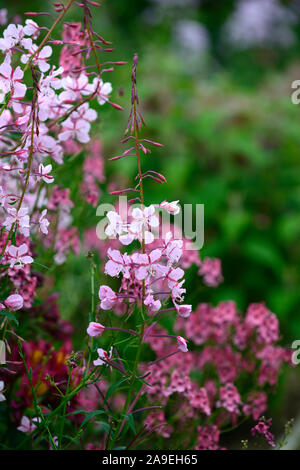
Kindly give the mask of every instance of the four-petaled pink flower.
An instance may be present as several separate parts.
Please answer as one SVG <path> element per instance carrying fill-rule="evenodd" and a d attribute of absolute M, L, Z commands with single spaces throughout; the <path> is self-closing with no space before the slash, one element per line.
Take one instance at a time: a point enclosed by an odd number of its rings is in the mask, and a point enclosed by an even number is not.
<path fill-rule="evenodd" d="M 147 244 L 152 243 L 154 239 L 154 235 L 149 231 L 149 227 L 153 228 L 158 227 L 159 223 L 158 219 L 155 215 L 155 207 L 152 205 L 148 207 L 140 208 L 134 208 L 132 212 L 132 216 L 134 220 L 130 223 L 130 230 L 140 241 L 144 236 L 145 243 Z"/>
<path fill-rule="evenodd" d="M 101 105 L 105 104 L 108 100 L 108 96 L 112 91 L 112 87 L 111 83 L 107 82 L 105 83 L 104 84 L 102 80 L 98 78 L 94 78 L 93 83 L 89 85 L 89 89 L 91 93 L 96 93 L 97 99 L 99 104 Z"/>
<path fill-rule="evenodd" d="M 28 253 L 28 246 L 24 243 L 18 247 L 11 245 L 7 247 L 5 253 L 8 257 L 8 261 L 10 264 L 10 268 L 14 267 L 18 269 L 23 267 L 23 266 L 27 264 L 31 264 L 33 262 L 33 258 L 27 254 L 25 253 Z"/>
<path fill-rule="evenodd" d="M 134 253 L 132 256 L 132 260 L 135 266 L 135 275 L 138 280 L 143 280 L 149 277 L 153 277 L 156 273 L 159 268 L 157 264 L 160 259 L 161 259 L 162 253 L 160 249 L 155 249 L 148 254 L 138 253 Z"/>
<path fill-rule="evenodd" d="M 42 49 L 38 51 L 38 46 L 36 45 L 34 43 L 30 49 L 28 54 L 23 54 L 21 57 L 21 62 L 26 65 L 28 61 L 33 57 L 33 63 L 38 66 L 41 72 L 45 72 L 49 70 L 50 69 L 50 65 L 48 64 L 48 60 L 51 55 L 52 55 L 52 48 L 48 45 L 44 46 Z"/>
<path fill-rule="evenodd" d="M 7 211 L 9 215 L 5 220 L 3 224 L 4 228 L 5 226 L 7 230 L 10 230 L 15 223 L 17 225 L 16 226 L 19 230 L 24 236 L 29 237 L 30 231 L 29 232 L 30 226 L 30 219 L 28 213 L 28 209 L 29 208 L 25 207 L 18 210 L 15 208 L 8 208 Z"/>

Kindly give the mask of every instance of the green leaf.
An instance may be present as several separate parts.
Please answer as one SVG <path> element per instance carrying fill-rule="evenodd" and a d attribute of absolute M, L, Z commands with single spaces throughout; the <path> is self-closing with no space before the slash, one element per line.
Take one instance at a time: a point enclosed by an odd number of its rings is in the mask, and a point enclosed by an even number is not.
<path fill-rule="evenodd" d="M 123 415 L 125 418 L 128 424 L 132 431 L 136 434 L 136 430 L 133 416 L 130 412 L 130 414 L 127 414 Z"/>
<path fill-rule="evenodd" d="M 18 327 L 19 323 L 15 315 L 11 312 L 9 312 L 5 310 L 2 311 L 0 311 L 0 315 L 2 316 L 6 316 L 8 319 L 9 320 L 14 322 Z"/>
<path fill-rule="evenodd" d="M 125 378 L 123 378 L 118 381 L 110 386 L 106 392 L 105 401 L 107 401 L 110 396 L 117 390 L 115 389 L 119 389 L 119 387 L 124 381 L 128 380 L 127 377 Z"/>

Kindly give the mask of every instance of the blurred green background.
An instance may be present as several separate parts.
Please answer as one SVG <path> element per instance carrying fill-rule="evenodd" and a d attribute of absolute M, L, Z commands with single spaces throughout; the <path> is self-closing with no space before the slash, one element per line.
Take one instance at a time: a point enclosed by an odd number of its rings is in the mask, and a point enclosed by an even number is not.
<path fill-rule="evenodd" d="M 300 336 L 300 107 L 291 103 L 292 82 L 300 78 L 300 0 L 230 0 L 221 2 L 217 0 L 102 0 L 102 7 L 94 10 L 94 26 L 99 33 L 114 44 L 113 58 L 128 61 L 128 65 L 118 68 L 104 79 L 113 83 L 113 100 L 125 108 L 124 113 L 105 107 L 101 108 L 100 119 L 96 129 L 103 141 L 103 152 L 105 160 L 121 151 L 120 141 L 129 110 L 130 65 L 134 51 L 139 53 L 138 86 L 147 127 L 144 135 L 164 144 L 163 149 L 156 149 L 144 159 L 145 168 L 151 168 L 163 173 L 169 182 L 162 186 L 146 182 L 146 203 L 178 199 L 183 203 L 203 203 L 205 207 L 205 243 L 200 255 L 218 257 L 222 259 L 224 282 L 216 289 L 203 288 L 199 301 L 236 300 L 239 308 L 245 310 L 249 303 L 263 301 L 280 319 L 283 343 L 289 344 Z M 88 263 L 83 257 L 72 258 L 61 268 L 57 278 L 62 314 L 66 317 L 85 307 L 88 284 Z M 87 226 L 94 227 L 97 221 L 93 207 L 83 207 L 77 188 L 81 177 L 80 170 L 72 170 L 72 196 L 76 203 L 73 214 L 82 233 Z M 136 175 L 135 163 L 125 159 L 118 162 L 106 162 L 107 184 L 116 180 L 123 183 Z M 52 2 L 44 0 L 15 0 L 11 2 L 0 0 L 0 6 L 9 8 L 10 16 L 27 11 L 53 11 Z M 68 21 L 81 21 L 80 8 L 67 14 Z M 190 289 L 195 289 L 201 280 L 189 274 Z M 113 202 L 103 190 L 102 202 Z M 46 24 L 49 19 L 41 17 Z"/>

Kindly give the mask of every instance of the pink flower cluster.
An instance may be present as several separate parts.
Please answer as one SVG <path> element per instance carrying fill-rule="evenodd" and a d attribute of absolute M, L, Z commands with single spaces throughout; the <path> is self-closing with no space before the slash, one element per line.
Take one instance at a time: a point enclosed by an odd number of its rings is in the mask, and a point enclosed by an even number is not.
<path fill-rule="evenodd" d="M 65 23 L 62 41 L 47 41 L 47 36 L 42 39 L 44 29 L 31 19 L 27 19 L 24 25 L 11 23 L 6 27 L 0 40 L 0 49 L 3 58 L 0 64 L 0 152 L 1 156 L 0 175 L 0 211 L 2 235 L 1 246 L 1 264 L 10 269 L 1 269 L 1 276 L 8 275 L 13 282 L 15 291 L 23 297 L 23 306 L 27 308 L 32 304 L 36 283 L 30 273 L 30 265 L 35 262 L 32 249 L 32 240 L 39 238 L 46 247 L 54 251 L 54 262 L 61 265 L 70 251 L 78 252 L 80 247 L 76 228 L 72 226 L 71 210 L 73 205 L 69 198 L 68 190 L 53 185 L 56 169 L 65 162 L 63 156 L 80 152 L 83 145 L 90 142 L 91 123 L 97 119 L 99 113 L 90 106 L 92 102 L 102 105 L 108 102 L 112 89 L 111 84 L 102 81 L 102 70 L 98 66 L 98 73 L 87 73 L 85 65 L 85 57 L 80 51 L 84 47 L 87 59 L 94 46 L 97 50 L 100 46 L 93 43 L 93 33 L 88 34 L 86 22 L 84 31 L 79 23 Z M 89 203 L 96 205 L 100 195 L 98 184 L 103 181 L 103 165 L 99 144 L 96 140 L 90 146 L 90 155 L 84 164 L 82 192 Z M 51 63 L 52 51 L 51 43 L 62 45 L 59 68 Z M 27 69 L 31 72 L 31 87 L 24 79 L 24 74 Z M 30 292 L 24 292 L 25 281 Z M 90 10 L 84 9 L 84 16 Z M 100 43 L 107 43 L 101 38 Z M 120 108 L 112 102 L 113 107 Z"/>

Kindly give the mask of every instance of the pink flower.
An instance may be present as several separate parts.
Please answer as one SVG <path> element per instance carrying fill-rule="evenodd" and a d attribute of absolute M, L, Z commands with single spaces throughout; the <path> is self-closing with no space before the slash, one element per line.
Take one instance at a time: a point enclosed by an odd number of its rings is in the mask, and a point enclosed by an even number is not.
<path fill-rule="evenodd" d="M 177 341 L 178 349 L 182 352 L 188 352 L 187 343 L 186 341 L 183 337 L 179 336 L 178 336 L 176 337 Z"/>
<path fill-rule="evenodd" d="M 273 447 L 275 446 L 274 437 L 274 435 L 268 430 L 271 426 L 272 422 L 272 418 L 266 420 L 263 416 L 258 422 L 251 430 L 253 437 L 256 433 L 264 435 L 269 445 Z"/>
<path fill-rule="evenodd" d="M 95 322 L 90 322 L 88 327 L 87 330 L 88 335 L 92 337 L 100 337 L 105 329 L 105 327 L 99 323 Z"/>
<path fill-rule="evenodd" d="M 32 36 L 35 40 L 38 36 L 40 31 L 40 27 L 37 24 L 37 23 L 30 19 L 28 19 L 25 21 L 25 25 L 23 29 L 24 33 L 28 36 Z"/>
<path fill-rule="evenodd" d="M 88 81 L 88 77 L 82 73 L 77 77 L 68 76 L 62 79 L 62 87 L 66 90 L 59 94 L 59 99 L 61 102 L 68 101 L 75 101 L 81 98 L 81 95 L 86 95 L 90 94 L 90 89 L 91 85 L 89 85 Z"/>
<path fill-rule="evenodd" d="M 108 96 L 112 91 L 112 87 L 111 83 L 107 82 L 105 83 L 104 84 L 102 80 L 98 78 L 94 78 L 93 82 L 89 87 L 90 92 L 93 93 L 97 90 L 96 94 L 98 102 L 101 105 L 106 104 L 104 103 L 108 101 Z"/>
<path fill-rule="evenodd" d="M 188 304 L 182 305 L 178 304 L 175 302 L 173 302 L 174 305 L 178 314 L 183 318 L 188 318 L 192 310 L 192 305 L 186 305 Z"/>
<path fill-rule="evenodd" d="M 0 38 L 0 51 L 5 52 L 12 50 L 18 43 L 26 49 L 29 49 L 32 45 L 32 39 L 23 37 L 25 36 L 23 27 L 21 25 L 9 24 L 7 28 L 3 31 L 3 38 Z"/>
<path fill-rule="evenodd" d="M 21 420 L 21 423 L 19 427 L 17 427 L 18 430 L 25 433 L 29 433 L 33 432 L 36 428 L 36 425 L 33 423 L 40 423 L 41 419 L 39 418 L 34 418 L 31 420 L 29 420 L 29 418 L 25 416 L 23 416 Z"/>
<path fill-rule="evenodd" d="M 64 121 L 62 125 L 62 132 L 58 135 L 59 141 L 65 141 L 71 138 L 76 139 L 81 143 L 85 143 L 89 142 L 90 138 L 89 136 L 90 126 L 89 122 L 80 118 L 78 113 L 73 112 L 71 116 Z"/>
<path fill-rule="evenodd" d="M 115 304 L 118 299 L 118 298 L 115 292 L 109 287 L 105 285 L 101 285 L 99 291 L 99 297 L 101 301 L 100 306 L 103 310 L 110 310 Z"/>
<path fill-rule="evenodd" d="M 161 302 L 157 299 L 156 301 L 153 296 L 154 295 L 148 294 L 145 299 L 143 303 L 147 306 L 150 313 L 154 313 L 161 309 Z"/>
<path fill-rule="evenodd" d="M 218 286 L 223 280 L 221 267 L 221 263 L 220 259 L 216 258 L 210 258 L 206 257 L 203 261 L 198 272 L 198 274 L 202 275 L 204 283 L 209 286 L 214 287 Z"/>
<path fill-rule="evenodd" d="M 131 264 L 129 256 L 125 253 L 126 254 L 121 254 L 119 250 L 112 250 L 110 247 L 107 252 L 109 259 L 105 266 L 105 273 L 113 277 L 117 277 L 121 272 L 125 278 L 130 278 L 130 270 Z"/>
<path fill-rule="evenodd" d="M 178 204 L 179 202 L 179 200 L 175 201 L 169 202 L 166 201 L 163 201 L 159 206 L 171 214 L 176 215 L 180 212 L 180 208 Z"/>
<path fill-rule="evenodd" d="M 107 353 L 104 349 L 100 348 L 97 349 L 98 357 L 99 355 L 98 359 L 94 360 L 93 362 L 95 366 L 106 365 L 108 365 L 106 361 L 107 361 L 111 360 L 112 356 L 113 347 L 111 347 L 109 353 Z M 104 358 L 105 360 L 105 361 L 103 360 Z"/>
<path fill-rule="evenodd" d="M 21 61 L 23 64 L 27 64 L 27 63 L 34 53 L 33 63 L 38 66 L 41 72 L 45 72 L 49 70 L 50 66 L 47 62 L 49 58 L 52 54 L 52 49 L 49 45 L 45 46 L 37 53 L 35 52 L 38 50 L 38 46 L 34 44 L 31 47 L 28 54 L 23 54 L 21 57 Z"/>
<path fill-rule="evenodd" d="M 18 310 L 22 308 L 23 306 L 23 298 L 21 295 L 15 294 L 11 294 L 4 302 L 4 303 L 9 310 Z"/>
<path fill-rule="evenodd" d="M 44 166 L 41 163 L 39 166 L 38 174 L 41 179 L 46 183 L 48 184 L 54 182 L 54 177 L 49 174 L 52 170 L 52 166 L 51 164 Z"/>
<path fill-rule="evenodd" d="M 47 234 L 48 234 L 48 227 L 50 223 L 49 222 L 45 217 L 47 213 L 47 209 L 44 209 L 41 214 L 40 218 L 39 219 L 39 226 L 42 233 Z"/>
<path fill-rule="evenodd" d="M 149 227 L 157 227 L 159 224 L 158 218 L 154 215 L 155 213 L 155 207 L 152 205 L 148 207 L 144 207 L 144 209 L 138 208 L 134 208 L 132 212 L 132 216 L 133 220 L 130 225 L 130 231 L 134 234 L 141 240 L 143 236 L 143 230 L 144 232 L 144 238 L 146 244 L 152 243 L 154 239 L 154 235 L 148 231 Z"/>
<path fill-rule="evenodd" d="M 232 383 L 228 383 L 226 384 L 220 388 L 220 398 L 218 402 L 216 404 L 217 407 L 222 407 L 226 409 L 229 413 L 232 413 L 239 414 L 239 407 L 241 403 L 240 395 L 236 387 Z"/>
<path fill-rule="evenodd" d="M 158 268 L 157 262 L 161 259 L 162 253 L 160 249 L 155 249 L 148 254 L 138 253 L 134 253 L 132 256 L 132 260 L 135 266 L 135 275 L 138 280 L 143 280 L 147 278 L 155 276 Z"/>
<path fill-rule="evenodd" d="M 10 230 L 13 225 L 16 224 L 16 225 L 20 231 L 24 236 L 29 237 L 30 221 L 30 219 L 28 213 L 28 209 L 29 208 L 25 207 L 24 208 L 20 208 L 17 212 L 17 209 L 13 208 L 8 208 L 7 211 L 10 215 L 6 218 L 3 224 L 6 228 L 8 230 Z"/>
<path fill-rule="evenodd" d="M 9 97 L 16 112 L 18 112 L 22 109 L 19 104 L 16 103 L 17 100 L 21 100 L 25 96 L 26 92 L 26 84 L 20 83 L 23 78 L 24 73 L 19 66 L 14 69 L 11 67 L 8 55 L 5 60 L 0 66 L 0 102 L 3 103 L 6 94 L 10 92 L 10 97 Z"/>
<path fill-rule="evenodd" d="M 28 251 L 28 246 L 24 243 L 18 247 L 11 245 L 6 249 L 5 254 L 8 255 L 10 266 L 12 268 L 14 267 L 18 269 L 23 267 L 23 266 L 27 264 L 31 264 L 33 262 L 33 258 L 25 253 L 29 252 Z"/>

